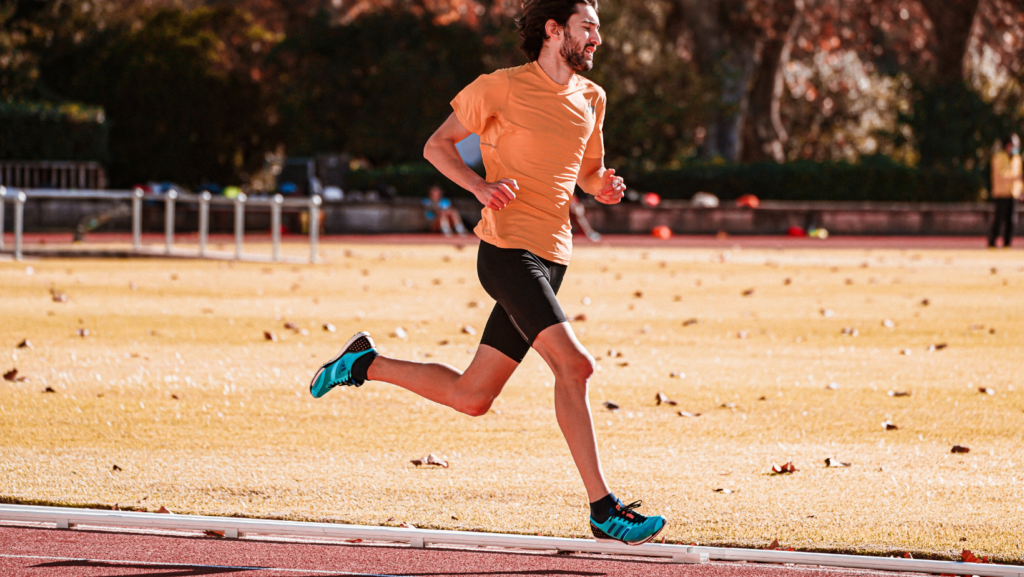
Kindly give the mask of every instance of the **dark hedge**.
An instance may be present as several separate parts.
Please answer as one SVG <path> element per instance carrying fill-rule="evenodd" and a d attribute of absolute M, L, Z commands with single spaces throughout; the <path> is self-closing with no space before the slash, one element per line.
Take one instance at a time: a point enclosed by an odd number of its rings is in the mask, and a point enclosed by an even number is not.
<path fill-rule="evenodd" d="M 702 164 L 675 169 L 625 175 L 628 187 L 642 192 L 655 191 L 666 199 L 689 199 L 697 192 L 710 192 L 725 200 L 732 200 L 744 194 L 753 194 L 764 200 L 819 201 L 962 202 L 980 201 L 984 180 L 978 173 L 944 168 L 912 168 L 883 159 L 870 159 L 860 164 L 801 161 L 783 164 L 767 163 L 739 164 Z M 353 190 L 367 190 L 389 185 L 401 196 L 425 196 L 430 185 L 440 183 L 449 197 L 470 197 L 469 193 L 461 189 L 426 163 L 393 166 L 380 169 L 355 171 L 350 175 L 349 188 Z"/>
<path fill-rule="evenodd" d="M 23 103 L 0 102 L 0 160 L 70 160 L 107 162 L 109 158 L 108 150 L 109 128 L 102 109 L 75 104 Z"/>

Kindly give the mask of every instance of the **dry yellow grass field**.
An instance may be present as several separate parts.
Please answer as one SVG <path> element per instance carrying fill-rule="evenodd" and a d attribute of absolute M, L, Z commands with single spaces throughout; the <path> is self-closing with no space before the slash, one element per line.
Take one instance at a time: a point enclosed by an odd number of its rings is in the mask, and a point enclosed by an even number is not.
<path fill-rule="evenodd" d="M 370 330 L 384 354 L 467 366 L 479 338 L 463 331 L 467 325 L 481 331 L 492 303 L 476 281 L 474 247 L 328 245 L 322 265 L 278 265 L 203 261 L 47 259 L 24 263 L 0 262 L 0 367 L 28 380 L 0 380 L 0 498 L 13 502 L 113 505 L 191 513 L 223 514 L 571 536 L 588 536 L 586 497 L 554 419 L 551 374 L 534 352 L 528 356 L 488 415 L 469 418 L 383 383 L 339 389 L 316 401 L 308 393 L 308 378 L 355 330 Z M 1024 562 L 1024 381 L 1024 256 L 1020 252 L 876 250 L 631 249 L 578 248 L 559 297 L 582 341 L 600 362 L 590 395 L 607 477 L 622 500 L 644 499 L 642 512 L 667 514 L 669 542 L 763 546 L 776 537 L 786 547 L 950 557 L 967 548 L 1001 561 Z M 430 452 L 449 459 L 451 468 L 417 468 L 409 462 Z M 791 461 L 798 472 L 771 476 L 771 468 Z M 680 405 L 655 404 L 658 391 Z M 968 454 L 951 454 L 954 444 L 970 447 Z M 825 467 L 830 456 L 851 466 Z"/>

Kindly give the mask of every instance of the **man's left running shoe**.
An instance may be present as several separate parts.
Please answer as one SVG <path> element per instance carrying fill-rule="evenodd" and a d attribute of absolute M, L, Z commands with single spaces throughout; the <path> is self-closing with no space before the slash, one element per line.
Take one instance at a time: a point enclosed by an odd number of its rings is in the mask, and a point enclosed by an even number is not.
<path fill-rule="evenodd" d="M 642 505 L 640 500 L 624 506 L 620 501 L 610 510 L 607 519 L 600 523 L 591 517 L 590 521 L 595 540 L 602 541 L 620 542 L 630 545 L 638 545 L 649 542 L 657 536 L 666 525 L 666 519 L 661 516 L 645 517 L 634 510 Z"/>
<path fill-rule="evenodd" d="M 375 351 L 375 344 L 367 332 L 359 332 L 350 339 L 336 357 L 322 366 L 315 375 L 310 385 L 310 391 L 313 397 L 320 398 L 336 386 L 361 386 L 363 382 L 356 382 L 352 376 L 352 367 L 356 360 Z"/>

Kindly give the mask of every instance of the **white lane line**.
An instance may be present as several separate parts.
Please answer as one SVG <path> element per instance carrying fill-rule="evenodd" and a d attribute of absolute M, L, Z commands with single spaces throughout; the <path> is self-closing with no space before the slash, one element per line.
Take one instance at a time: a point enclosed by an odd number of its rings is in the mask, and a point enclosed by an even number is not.
<path fill-rule="evenodd" d="M 351 572 L 324 570 L 251 566 L 210 565 L 202 564 L 179 563 L 125 560 L 76 558 L 48 556 L 0 554 L 0 558 L 37 559 L 44 560 L 107 563 L 120 564 L 134 564 L 152 566 L 186 567 L 219 569 L 274 571 L 304 573 L 315 573 L 329 575 L 341 575 L 359 577 L 399 577 L 394 575 L 386 574 L 355 573 Z"/>

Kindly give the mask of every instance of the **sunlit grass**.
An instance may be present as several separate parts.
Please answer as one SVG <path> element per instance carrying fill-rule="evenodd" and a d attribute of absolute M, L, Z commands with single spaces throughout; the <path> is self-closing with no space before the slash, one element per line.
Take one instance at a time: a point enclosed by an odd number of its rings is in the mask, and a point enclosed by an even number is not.
<path fill-rule="evenodd" d="M 308 377 L 356 330 L 370 330 L 385 354 L 466 366 L 479 338 L 462 332 L 466 324 L 482 331 L 492 303 L 475 278 L 475 250 L 440 246 L 331 246 L 320 266 L 145 260 L 50 260 L 0 264 L 0 370 L 16 369 L 28 382 L 0 381 L 0 496 L 13 499 L 230 514 L 558 535 L 588 536 L 585 495 L 554 419 L 551 372 L 531 352 L 489 414 L 471 419 L 383 383 L 336 391 L 317 401 L 308 395 Z M 580 337 L 601 364 L 590 395 L 607 476 L 622 500 L 644 499 L 642 511 L 669 515 L 668 541 L 764 546 L 774 538 L 793 548 L 954 554 L 965 548 L 1020 563 L 1024 530 L 1024 384 L 1021 379 L 1024 308 L 1024 258 L 1017 253 L 935 251 L 627 249 L 584 248 L 575 253 L 560 298 Z M 450 460 L 450 469 L 415 468 L 409 461 L 432 452 Z M 799 472 L 769 476 L 772 465 L 793 461 Z M 853 464 L 847 468 L 825 468 L 827 456 Z M 656 406 L 659 390 L 680 404 Z M 971 447 L 969 454 L 950 454 L 954 443 Z M 623 407 L 612 413 L 601 405 L 608 399 Z M 53 302 L 51 291 L 68 295 L 67 303 Z M 405 340 L 391 336 L 399 326 L 409 334 Z M 702 416 L 680 418 L 679 409 Z M 310 334 L 283 327 L 288 321 Z M 884 431 L 888 419 L 900 429 Z M 33 348 L 15 348 L 25 338 Z"/>

